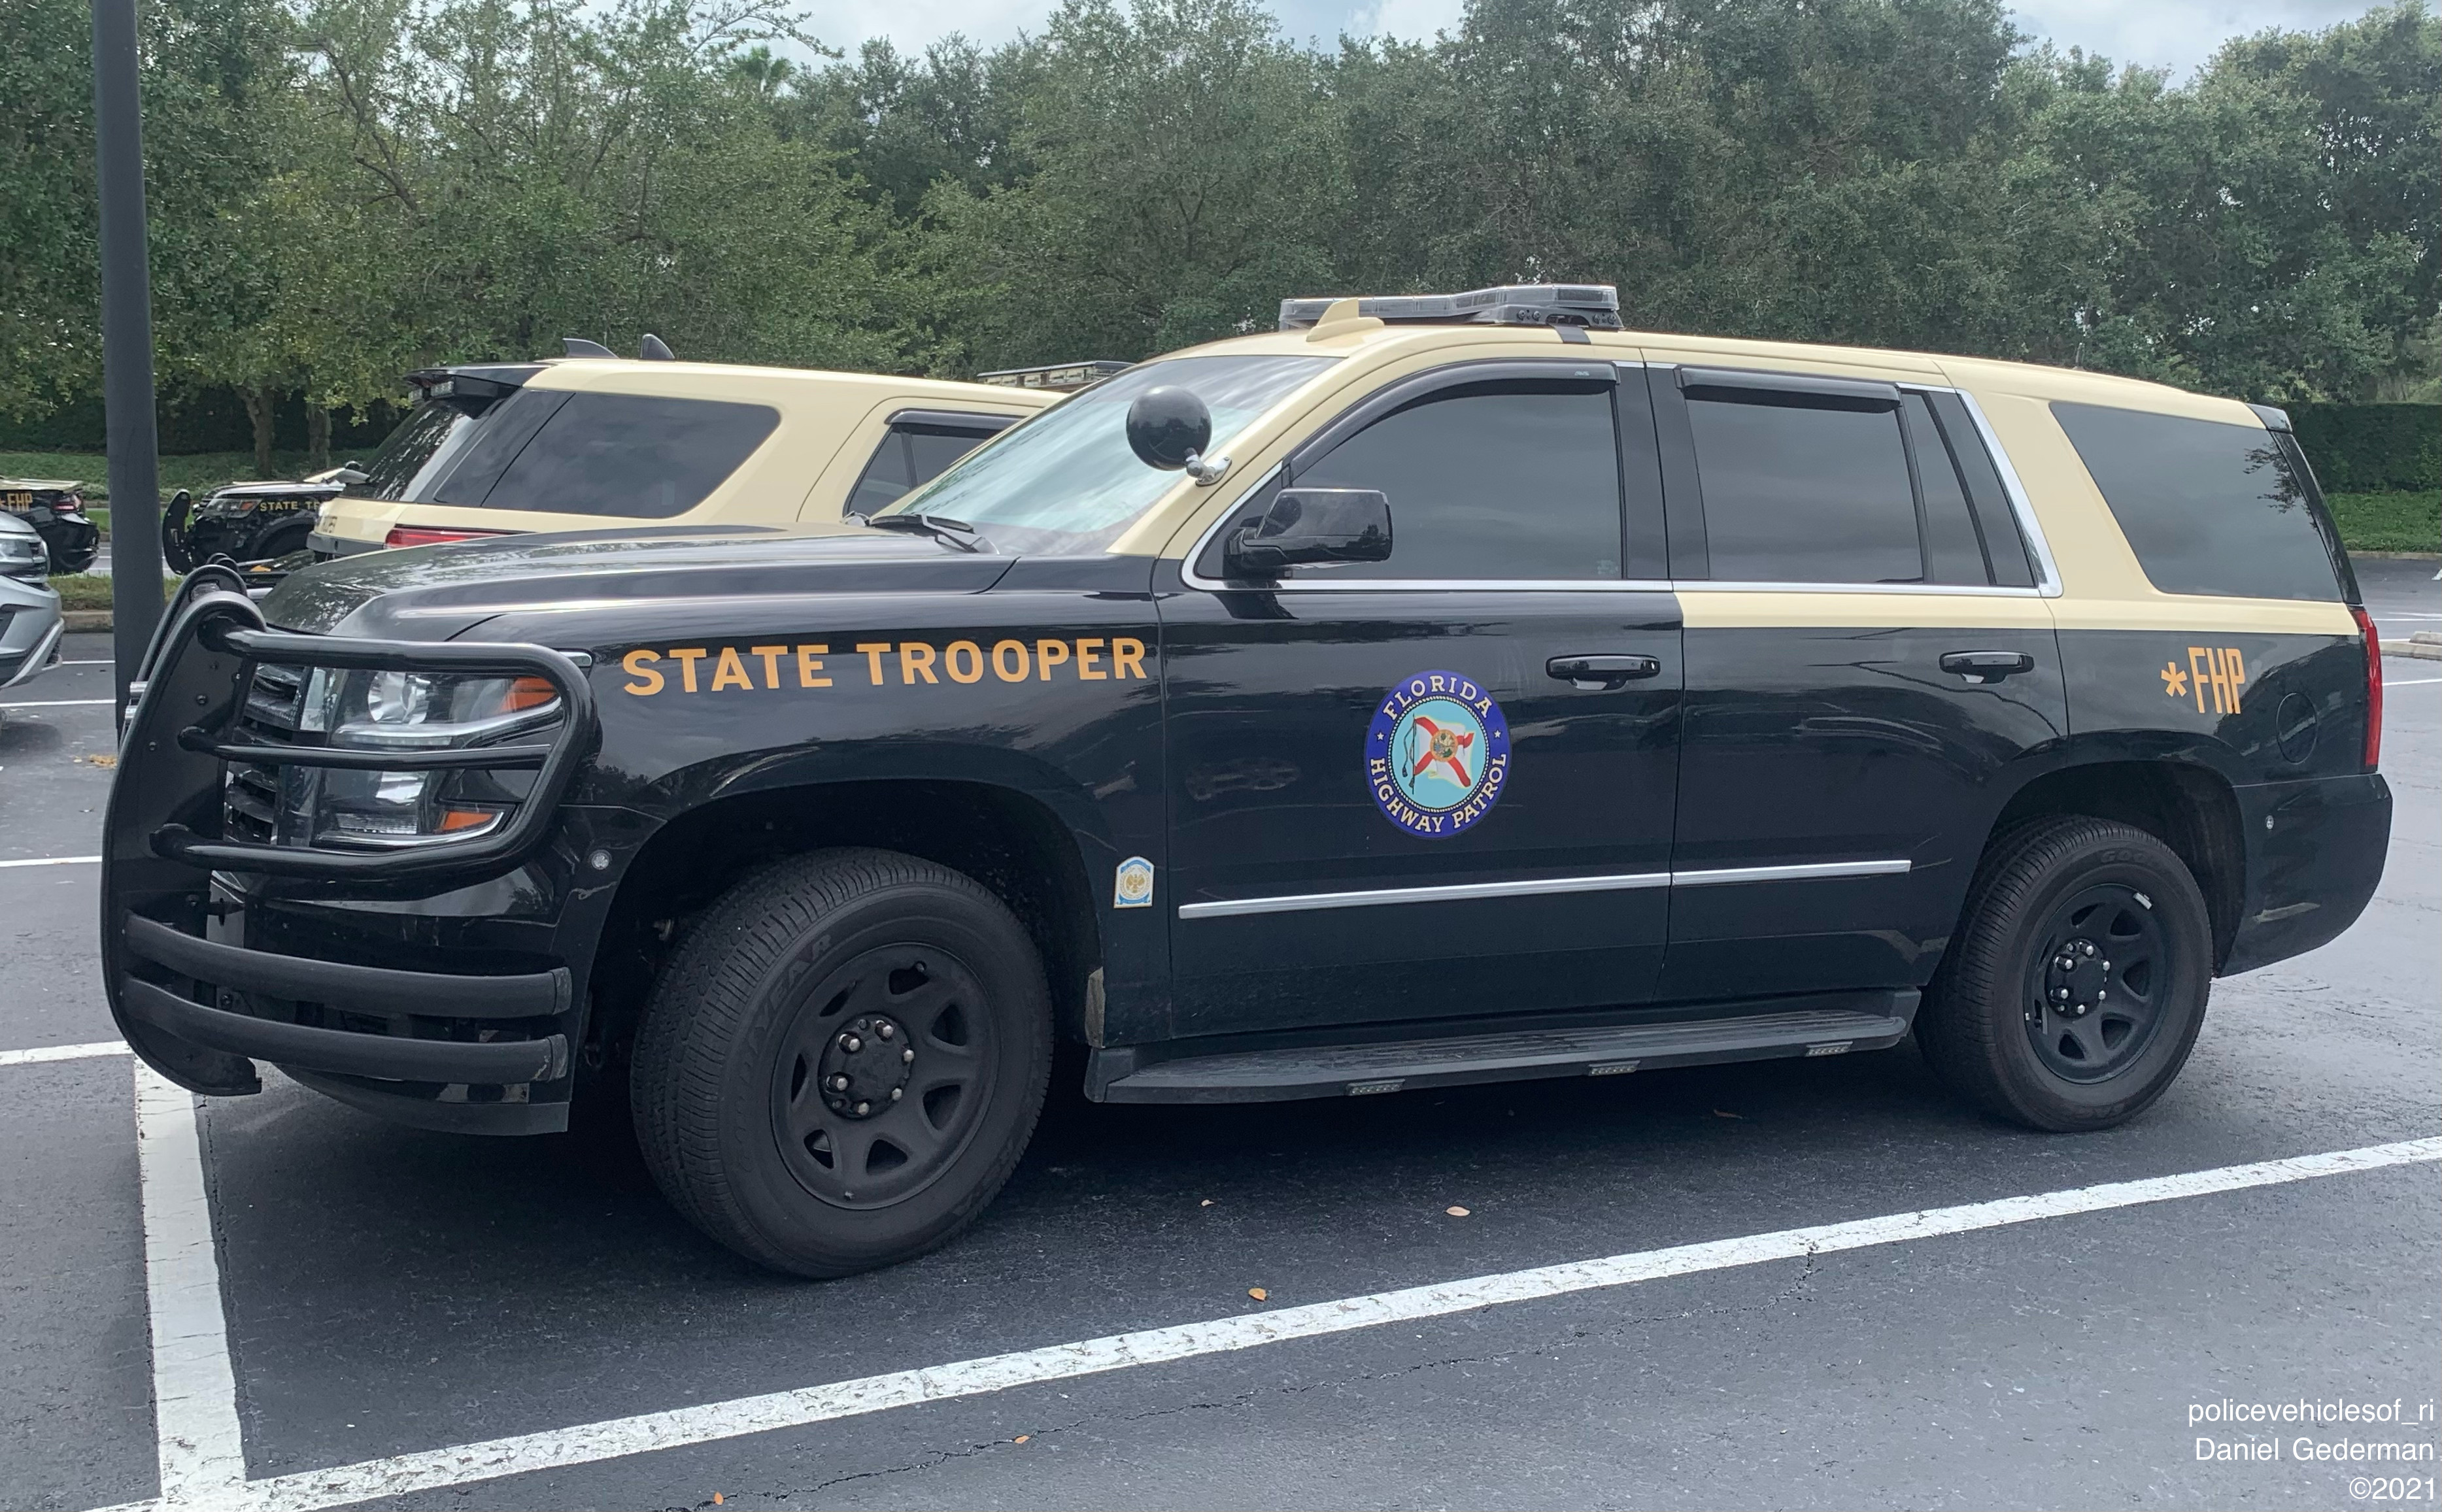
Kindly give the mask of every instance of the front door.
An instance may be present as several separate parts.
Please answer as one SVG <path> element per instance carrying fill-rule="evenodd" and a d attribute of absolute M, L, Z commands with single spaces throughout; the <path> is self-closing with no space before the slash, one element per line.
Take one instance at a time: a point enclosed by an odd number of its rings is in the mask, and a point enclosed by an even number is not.
<path fill-rule="evenodd" d="M 1682 368 L 1652 371 L 1686 626 L 1687 705 L 1665 993 L 1678 1001 L 1923 985 L 1957 922 L 1985 838 L 2012 786 L 2007 768 L 2067 736 L 2065 699 L 2056 638 L 2025 540 L 1963 398 L 1947 391 L 1785 374 Z"/>
<path fill-rule="evenodd" d="M 1641 1001 L 1651 993 L 1665 939 L 1681 678 L 1677 610 L 1668 591 L 1629 579 L 1662 573 L 1658 476 L 1642 372 L 1589 363 L 1474 363 L 1438 371 L 1376 394 L 1321 433 L 1230 515 L 1259 515 L 1279 485 L 1380 489 L 1390 501 L 1394 552 L 1385 563 L 1296 569 L 1279 585 L 1222 583 L 1216 535 L 1161 607 L 1170 792 L 1175 1031 L 1188 1035 L 1460 1018 Z"/>

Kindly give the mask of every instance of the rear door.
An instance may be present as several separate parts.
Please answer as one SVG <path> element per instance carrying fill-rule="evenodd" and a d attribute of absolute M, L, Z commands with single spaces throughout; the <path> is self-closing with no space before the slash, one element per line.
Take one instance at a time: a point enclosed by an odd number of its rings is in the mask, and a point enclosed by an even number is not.
<path fill-rule="evenodd" d="M 1684 366 L 1655 371 L 1656 410 L 1670 501 L 1674 575 L 1686 622 L 1686 707 L 1665 993 L 1692 1000 L 1921 984 L 1928 978 L 1958 916 L 1986 832 L 2007 795 L 2004 769 L 2067 737 L 2057 637 L 2028 549 L 1966 399 L 1946 390 L 1787 373 Z"/>
<path fill-rule="evenodd" d="M 1171 840 L 1175 1031 L 1185 1034 L 1460 1018 L 1643 1000 L 1651 992 L 1663 946 L 1678 732 L 1679 626 L 1663 571 L 1658 481 L 1641 369 L 1621 383 L 1608 363 L 1461 364 L 1392 386 L 1334 422 L 1230 512 L 1162 607 Z M 1382 490 L 1391 502 L 1394 551 L 1389 562 L 1295 571 L 1280 585 L 1223 581 L 1218 538 L 1287 484 Z M 1636 675 L 1568 674 L 1586 656 L 1616 657 Z"/>

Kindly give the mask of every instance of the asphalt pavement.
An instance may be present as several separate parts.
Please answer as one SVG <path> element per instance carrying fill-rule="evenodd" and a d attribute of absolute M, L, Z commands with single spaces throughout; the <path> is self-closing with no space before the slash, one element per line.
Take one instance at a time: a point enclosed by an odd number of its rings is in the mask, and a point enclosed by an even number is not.
<path fill-rule="evenodd" d="M 246 1479 L 229 1503 L 310 1509 L 412 1483 L 364 1504 L 420 1507 L 732 1506 L 2342 1506 L 2370 1469 L 2431 1480 L 2434 1466 L 2298 1463 L 2293 1439 L 2434 1442 L 2442 1365 L 2442 1169 L 2428 1156 L 2255 1166 L 2442 1136 L 2442 665 L 2393 658 L 2384 763 L 2398 807 L 2383 888 L 2354 930 L 2313 955 L 2218 984 L 2193 1062 L 2173 1093 L 2134 1124 L 2096 1137 L 2037 1137 L 1948 1102 L 1908 1047 L 1879 1054 L 1340 1102 L 1213 1109 L 1094 1106 L 1059 1092 L 1026 1162 L 979 1226 L 942 1251 L 884 1272 L 815 1284 L 761 1274 L 699 1236 L 662 1204 L 616 1122 L 553 1139 L 483 1141 L 386 1126 L 267 1073 L 263 1096 L 200 1103 L 200 1153 L 180 1154 L 186 1098 L 146 1104 L 140 1170 L 135 1070 L 122 1053 L 32 1061 L 19 1052 L 112 1042 L 95 965 L 90 864 L 0 866 L 0 1507 L 68 1511 L 148 1502 L 200 1451 L 162 1435 L 228 1416 Z M 107 638 L 82 635 L 0 721 L 0 864 L 92 855 L 110 771 Z M 2194 1426 L 2224 1400 L 2400 1402 L 2410 1421 L 2395 1429 Z M 2442 609 L 2431 563 L 2360 565 L 2383 628 Z M 2278 1441 L 2278 1461 L 2198 1460 L 2196 1441 Z M 1484 1305 L 1405 1290 L 1476 1278 Z M 188 1388 L 222 1358 L 220 1395 Z M 178 1193 L 201 1181 L 185 1230 Z"/>

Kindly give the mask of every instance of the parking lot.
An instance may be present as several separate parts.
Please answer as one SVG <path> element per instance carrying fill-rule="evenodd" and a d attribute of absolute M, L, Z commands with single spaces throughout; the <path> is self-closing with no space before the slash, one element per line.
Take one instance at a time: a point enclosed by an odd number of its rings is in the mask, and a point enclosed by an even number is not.
<path fill-rule="evenodd" d="M 1060 1089 L 1015 1179 L 974 1231 L 916 1264 L 829 1284 L 760 1273 L 696 1233 L 661 1202 L 615 1116 L 552 1139 L 484 1141 L 392 1127 L 310 1094 L 265 1067 L 262 1097 L 196 1101 L 149 1076 L 116 1043 L 94 958 L 96 851 L 112 752 L 107 635 L 77 635 L 62 666 L 9 696 L 0 752 L 0 1507 L 236 1506 L 1154 1506 L 2347 1505 L 2368 1465 L 2297 1461 L 2293 1439 L 2436 1443 L 2442 1321 L 2442 663 L 2391 658 L 2383 764 L 2398 806 L 2383 887 L 2359 925 L 2323 951 L 2220 984 L 2187 1074 L 2154 1111 L 2110 1134 L 2047 1138 L 1990 1121 L 1943 1098 L 1912 1050 L 1337 1102 L 1207 1108 L 1093 1106 Z M 2434 562 L 2362 562 L 2360 569 L 2387 641 L 2442 625 Z M 2196 1426 L 2197 1410 L 2223 1401 L 2403 1403 L 2398 1425 Z M 2279 1442 L 2273 1461 L 2199 1458 L 2198 1442 Z"/>

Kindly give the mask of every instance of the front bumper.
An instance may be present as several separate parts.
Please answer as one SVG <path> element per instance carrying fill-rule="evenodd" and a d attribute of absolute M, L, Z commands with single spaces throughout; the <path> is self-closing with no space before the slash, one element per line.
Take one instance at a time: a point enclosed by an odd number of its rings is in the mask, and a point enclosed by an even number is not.
<path fill-rule="evenodd" d="M 0 603 L 0 691 L 18 686 L 38 675 L 55 661 L 65 623 L 55 595 L 47 603 L 19 604 Z"/>
<path fill-rule="evenodd" d="M 519 953 L 483 957 L 475 974 L 360 963 L 363 952 L 335 937 L 342 960 L 264 948 L 246 923 L 256 901 L 279 894 L 327 899 L 440 892 L 518 871 L 547 844 L 557 802 L 592 738 L 592 707 L 582 674 L 568 657 L 537 647 L 390 645 L 267 632 L 251 600 L 227 591 L 236 574 L 205 568 L 183 586 L 143 670 L 144 690 L 126 727 L 105 827 L 101 931 L 106 988 L 117 1023 L 135 1050 L 164 1076 L 194 1091 L 228 1096 L 261 1090 L 254 1061 L 268 1061 L 321 1091 L 404 1122 L 477 1133 L 535 1133 L 565 1127 L 579 985 L 568 965 Z M 325 746 L 266 747 L 245 740 L 233 724 L 260 664 L 478 671 L 501 668 L 551 678 L 567 702 L 568 715 L 547 753 L 529 746 L 495 750 L 496 764 L 536 766 L 536 784 L 519 812 L 498 831 L 466 844 L 394 852 L 346 851 L 241 841 L 222 832 L 224 772 L 228 761 L 331 765 L 362 757 Z"/>

